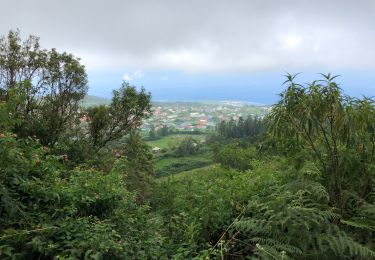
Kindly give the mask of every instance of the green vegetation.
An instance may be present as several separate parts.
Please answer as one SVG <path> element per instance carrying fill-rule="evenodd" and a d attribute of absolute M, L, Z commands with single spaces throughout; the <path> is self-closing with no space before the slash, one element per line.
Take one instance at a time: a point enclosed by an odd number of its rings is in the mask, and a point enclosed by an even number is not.
<path fill-rule="evenodd" d="M 109 106 L 102 105 L 88 108 L 87 111 L 87 115 L 89 119 L 88 126 L 88 134 L 91 140 L 90 141 L 93 145 L 94 149 L 99 149 L 103 147 L 108 143 L 119 139 L 140 125 L 142 119 L 146 118 L 151 113 L 151 95 L 142 88 L 139 93 L 134 86 L 130 86 L 127 82 L 123 82 L 121 88 L 113 91 L 113 97 Z"/>
<path fill-rule="evenodd" d="M 188 136 L 189 136 L 199 141 L 203 141 L 205 139 L 205 135 L 197 134 L 171 134 L 169 135 L 156 140 L 151 141 L 147 141 L 147 145 L 148 144 L 152 147 L 158 147 L 162 149 L 172 149 L 177 146 L 182 140 Z"/>
<path fill-rule="evenodd" d="M 248 170 L 252 168 L 252 160 L 257 158 L 257 152 L 255 146 L 247 147 L 241 147 L 241 144 L 238 142 L 234 142 L 226 145 L 222 144 L 221 146 L 216 145 L 214 148 L 214 160 L 222 165 L 223 167 L 236 169 L 244 171 L 244 170 Z"/>
<path fill-rule="evenodd" d="M 82 101 L 82 106 L 87 108 L 88 107 L 102 105 L 109 105 L 111 101 L 112 100 L 108 99 L 91 95 L 86 95 Z"/>
<path fill-rule="evenodd" d="M 162 181 L 166 181 L 170 179 L 171 177 L 173 180 L 177 180 L 187 178 L 185 177 L 194 175 L 195 177 L 193 178 L 199 178 L 201 174 L 209 173 L 212 172 L 211 170 L 218 167 L 218 165 L 212 164 L 210 164 L 210 165 L 198 168 L 195 168 L 191 170 L 182 171 L 177 174 L 173 175 L 170 175 L 163 177 L 158 178 L 157 181 L 161 182 Z"/>
<path fill-rule="evenodd" d="M 237 121 L 241 116 L 245 119 L 250 115 L 253 117 L 264 117 L 269 111 L 270 107 L 265 105 L 261 106 L 257 106 L 237 101 L 224 101 L 208 102 L 203 101 L 199 102 L 153 102 L 153 115 L 144 121 L 141 128 L 144 131 L 149 133 L 149 140 L 154 140 L 172 133 L 183 133 L 187 131 L 192 132 L 194 131 L 206 133 L 215 129 L 215 125 L 219 124 L 223 121 L 227 121 L 231 119 Z"/>
<path fill-rule="evenodd" d="M 111 103 L 108 107 L 85 111 L 79 111 L 79 105 L 87 89 L 84 67 L 70 54 L 60 54 L 55 50 L 48 51 L 39 49 L 38 39 L 32 36 L 22 44 L 18 32 L 10 32 L 7 38 L 0 39 L 0 121 L 0 259 L 7 259 L 67 259 L 91 258 L 96 259 L 123 259 L 164 255 L 162 248 L 158 249 L 162 239 L 157 218 L 151 217 L 149 207 L 141 202 L 150 195 L 152 180 L 152 171 L 151 155 L 148 151 L 148 146 L 135 134 L 131 134 L 125 142 L 126 146 L 120 141 L 122 137 L 137 128 L 141 119 L 146 116 L 150 106 L 150 96 L 143 91 L 137 92 L 134 87 L 124 83 L 119 90 L 115 90 Z M 118 150 L 121 158 L 115 156 L 111 153 L 114 147 Z M 95 119 L 89 120 L 88 113 Z"/>
<path fill-rule="evenodd" d="M 163 177 L 177 174 L 181 172 L 203 167 L 209 165 L 213 164 L 212 153 L 204 143 L 206 135 L 199 134 L 185 134 L 171 134 L 154 141 L 148 141 L 147 144 L 151 147 L 157 147 L 162 149 L 156 153 L 154 157 L 155 175 L 157 177 Z"/>
<path fill-rule="evenodd" d="M 83 65 L 80 64 L 79 60 L 70 54 L 57 52 L 54 48 L 48 51 L 40 48 L 39 41 L 37 37 L 30 36 L 26 41 L 22 43 L 18 31 L 10 31 L 7 38 L 3 37 L 0 40 L 0 90 L 1 100 L 7 102 L 8 106 L 4 107 L 8 113 L 4 113 L 0 125 L 0 129 L 8 127 L 2 124 L 7 122 L 12 124 L 12 131 L 22 137 L 37 136 L 44 145 L 54 146 L 58 140 L 59 136 L 63 133 L 74 120 L 77 115 L 80 100 L 84 97 L 87 91 L 87 76 Z"/>
<path fill-rule="evenodd" d="M 155 176 L 160 177 L 177 174 L 177 173 L 203 167 L 209 165 L 213 164 L 211 157 L 211 153 L 207 151 L 208 152 L 203 152 L 199 154 L 180 157 L 171 156 L 159 157 L 155 158 Z"/>
<path fill-rule="evenodd" d="M 217 146 L 216 160 L 228 169 L 217 167 L 185 173 L 179 177 L 165 178 L 159 184 L 160 199 L 155 204 L 165 219 L 171 241 L 170 250 L 183 258 L 203 258 L 209 255 L 213 258 L 239 258 L 284 259 L 288 258 L 337 259 L 349 258 L 362 259 L 375 259 L 373 234 L 374 230 L 374 220 L 373 179 L 375 174 L 373 156 L 375 136 L 374 115 L 375 110 L 373 101 L 368 99 L 358 100 L 343 96 L 330 75 L 326 75 L 319 85 L 312 84 L 305 87 L 294 83 L 294 77 L 288 76 L 288 88 L 267 119 L 269 128 L 263 142 L 260 150 L 254 154 L 254 147 L 249 146 L 248 138 L 237 139 L 232 143 Z M 340 171 L 342 177 L 338 180 L 335 176 L 336 171 Z M 335 164 L 338 157 L 346 160 Z M 319 159 L 322 155 L 327 156 L 323 162 Z M 248 162 L 244 168 L 240 167 L 243 162 Z M 327 153 L 337 151 L 338 155 Z M 351 175 L 344 174 L 350 170 Z M 341 188 L 337 194 L 337 187 Z M 350 131 L 344 130 L 353 127 Z"/>
<path fill-rule="evenodd" d="M 121 258 L 125 259 L 137 255 L 141 257 L 160 253 L 157 242 L 160 237 L 155 228 L 149 228 L 156 225 L 147 215 L 148 207 L 136 205 L 134 195 L 125 189 L 125 180 L 121 171 L 116 163 L 112 170 L 106 174 L 94 169 L 76 169 L 69 171 L 65 167 L 63 158 L 51 154 L 35 140 L 23 139 L 18 140 L 13 136 L 8 134 L 0 138 L 1 191 L 0 222 L 1 232 L 0 237 L 1 241 L 0 252 L 2 259 L 15 258 L 19 259 L 48 258 Z"/>
<path fill-rule="evenodd" d="M 160 139 L 146 143 L 139 131 L 142 122 L 151 112 L 150 94 L 125 82 L 115 91 L 110 104 L 94 106 L 86 109 L 79 106 L 87 90 L 86 74 L 78 59 L 69 54 L 40 49 L 37 37 L 31 37 L 22 43 L 17 32 L 12 32 L 0 42 L 0 259 L 375 259 L 375 102 L 368 98 L 357 99 L 344 95 L 332 75 L 322 75 L 322 79 L 305 85 L 297 84 L 295 76 L 287 74 L 286 89 L 280 96 L 280 100 L 265 119 L 252 118 L 233 120 L 220 124 L 212 135 L 204 141 L 204 135 L 165 135 Z M 151 151 L 151 146 L 160 146 L 161 151 Z"/>
<path fill-rule="evenodd" d="M 241 116 L 238 121 L 232 119 L 227 122 L 223 121 L 216 127 L 216 132 L 209 137 L 210 142 L 218 141 L 222 141 L 241 138 L 242 139 L 248 139 L 248 141 L 253 142 L 261 137 L 264 133 L 266 128 L 264 123 L 259 117 L 248 116 L 245 120 Z"/>

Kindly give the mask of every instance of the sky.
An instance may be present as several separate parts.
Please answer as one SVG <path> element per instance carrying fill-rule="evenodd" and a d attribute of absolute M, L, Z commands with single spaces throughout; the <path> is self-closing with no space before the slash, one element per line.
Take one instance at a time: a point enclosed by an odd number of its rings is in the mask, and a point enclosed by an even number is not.
<path fill-rule="evenodd" d="M 124 80 L 151 91 L 154 100 L 218 100 L 229 99 L 271 104 L 277 101 L 278 95 L 283 89 L 282 83 L 285 72 L 295 73 L 302 72 L 299 79 L 302 83 L 317 79 L 320 72 L 342 75 L 337 79 L 346 94 L 357 96 L 375 96 L 375 0 L 285 0 L 281 1 L 259 0 L 160 0 L 156 1 L 134 0 L 63 0 L 0 0 L 0 6 L 3 11 L 0 17 L 0 35 L 6 35 L 10 29 L 19 29 L 24 37 L 31 34 L 39 36 L 42 47 L 69 52 L 80 58 L 88 73 L 90 94 L 106 97 L 110 97 L 112 89 L 119 87 Z"/>

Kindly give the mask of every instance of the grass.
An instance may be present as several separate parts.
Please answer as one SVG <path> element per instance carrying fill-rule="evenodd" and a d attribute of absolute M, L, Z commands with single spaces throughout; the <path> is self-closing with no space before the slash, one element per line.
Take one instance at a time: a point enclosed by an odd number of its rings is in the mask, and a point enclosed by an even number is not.
<path fill-rule="evenodd" d="M 159 157 L 155 158 L 155 171 L 156 177 L 162 177 L 177 174 L 181 172 L 204 167 L 213 164 L 210 151 L 206 151 L 198 154 L 180 157 L 169 156 L 163 157 Z"/>
<path fill-rule="evenodd" d="M 151 147 L 158 147 L 166 151 L 162 153 L 157 155 L 156 155 L 154 159 L 155 173 L 156 177 L 162 177 L 174 175 L 183 172 L 191 170 L 208 166 L 213 164 L 211 152 L 208 147 L 202 147 L 201 151 L 197 154 L 184 156 L 180 157 L 175 157 L 175 152 L 174 154 L 173 148 L 179 145 L 179 144 L 184 138 L 191 137 L 195 139 L 200 142 L 205 140 L 205 135 L 201 134 L 172 134 L 157 140 L 146 142 Z"/>
<path fill-rule="evenodd" d="M 147 143 L 149 146 L 154 147 L 158 147 L 162 149 L 171 149 L 175 146 L 177 146 L 179 142 L 181 142 L 184 138 L 189 137 L 191 137 L 199 141 L 204 140 L 205 140 L 205 135 L 201 134 L 172 134 L 157 140 L 149 141 Z"/>
<path fill-rule="evenodd" d="M 168 176 L 161 177 L 157 179 L 159 183 L 160 182 L 165 181 L 169 179 L 176 180 L 180 180 L 188 178 L 197 178 L 202 177 L 203 174 L 211 173 L 212 172 L 211 170 L 216 168 L 219 167 L 215 164 L 211 164 L 203 167 L 197 168 L 190 170 L 180 172 L 180 173 Z"/>

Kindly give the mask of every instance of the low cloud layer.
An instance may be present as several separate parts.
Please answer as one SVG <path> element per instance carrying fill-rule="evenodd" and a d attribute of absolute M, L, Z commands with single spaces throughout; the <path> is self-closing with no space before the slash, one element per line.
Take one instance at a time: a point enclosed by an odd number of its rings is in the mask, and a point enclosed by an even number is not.
<path fill-rule="evenodd" d="M 123 80 L 129 82 L 134 80 L 143 78 L 144 76 L 144 72 L 140 70 L 137 70 L 131 73 L 127 73 L 123 75 Z"/>
<path fill-rule="evenodd" d="M 10 29 L 19 28 L 23 35 L 32 34 L 40 36 L 42 45 L 72 52 L 81 58 L 89 70 L 116 70 L 133 71 L 137 69 L 172 70 L 187 72 L 248 72 L 274 70 L 312 69 L 320 71 L 336 69 L 375 69 L 375 49 L 375 1 L 370 0 L 348 1 L 344 0 L 322 1 L 297 0 L 291 1 L 250 0 L 242 1 L 184 1 L 180 0 L 160 1 L 110 1 L 74 0 L 54 1 L 48 0 L 24 1 L 2 0 L 1 5 L 3 11 L 0 17 L 0 33 L 4 35 Z M 128 74 L 123 76 L 133 78 L 137 75 Z"/>

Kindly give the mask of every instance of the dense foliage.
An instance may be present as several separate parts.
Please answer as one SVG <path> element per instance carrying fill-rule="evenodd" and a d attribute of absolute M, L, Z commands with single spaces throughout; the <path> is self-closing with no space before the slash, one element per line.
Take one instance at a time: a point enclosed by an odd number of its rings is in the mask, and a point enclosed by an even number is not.
<path fill-rule="evenodd" d="M 1 258 L 14 257 L 18 259 L 45 258 L 49 257 L 66 258 L 126 258 L 136 255 L 141 256 L 160 254 L 157 230 L 157 223 L 147 215 L 148 208 L 144 206 L 138 206 L 135 202 L 135 197 L 125 189 L 124 176 L 116 164 L 111 172 L 104 174 L 94 169 L 83 169 L 77 168 L 70 171 L 65 168 L 63 158 L 49 154 L 47 149 L 31 139 L 19 140 L 12 135 L 8 134 L 0 138 L 0 150 L 1 180 L 0 184 L 1 194 L 0 219 L 1 241 L 0 252 Z"/>
<path fill-rule="evenodd" d="M 354 193 L 365 200 L 372 191 L 372 174 L 374 173 L 375 151 L 375 116 L 374 101 L 368 98 L 356 99 L 343 95 L 337 84 L 332 80 L 336 78 L 329 75 L 323 75 L 323 80 L 313 82 L 306 87 L 294 82 L 295 76 L 288 75 L 287 84 L 287 90 L 281 94 L 282 99 L 274 108 L 269 118 L 271 126 L 270 133 L 279 147 L 288 155 L 304 152 L 320 170 L 322 174 L 323 183 L 330 194 L 331 201 L 338 207 L 344 207 L 343 189 Z"/>
<path fill-rule="evenodd" d="M 191 137 L 185 137 L 181 142 L 176 148 L 175 151 L 177 157 L 181 157 L 181 156 L 194 154 L 198 153 L 200 149 L 200 145 L 199 141 Z"/>
<path fill-rule="evenodd" d="M 10 31 L 7 38 L 3 37 L 0 38 L 0 100 L 4 101 L 9 103 L 7 114 L 3 114 L 5 120 L 0 123 L 0 128 L 6 128 L 3 123 L 12 121 L 12 131 L 20 136 L 24 137 L 36 135 L 44 145 L 48 145 L 53 146 L 57 141 L 60 135 L 72 124 L 77 114 L 79 102 L 82 100 L 87 92 L 87 77 L 84 67 L 77 58 L 70 54 L 57 52 L 55 49 L 48 51 L 40 48 L 38 37 L 30 36 L 25 42 L 21 42 L 18 31 Z"/>
<path fill-rule="evenodd" d="M 156 129 L 154 125 L 151 125 L 150 130 L 148 133 L 148 137 L 145 138 L 150 141 L 155 140 L 157 140 L 169 135 L 179 134 L 192 135 L 203 135 L 204 133 L 205 132 L 197 129 L 191 130 L 179 130 L 172 127 L 168 127 L 167 125 L 163 125 L 163 126 Z"/>
<path fill-rule="evenodd" d="M 177 176 L 159 186 L 162 199 L 156 203 L 167 224 L 170 228 L 166 235 L 172 242 L 171 255 L 177 252 L 185 258 L 202 258 L 208 256 L 215 258 L 238 259 L 246 258 L 277 259 L 375 259 L 374 225 L 375 221 L 374 178 L 375 171 L 373 158 L 375 110 L 373 100 L 366 98 L 361 100 L 344 96 L 331 75 L 323 75 L 323 80 L 314 82 L 305 86 L 295 83 L 295 77 L 288 74 L 287 89 L 281 96 L 280 102 L 274 106 L 267 120 L 268 129 L 264 144 L 258 146 L 262 150 L 257 152 L 255 147 L 250 146 L 246 139 L 223 140 L 214 150 L 215 160 L 228 170 L 214 168 L 193 172 L 189 175 Z"/>
<path fill-rule="evenodd" d="M 87 91 L 85 68 L 70 54 L 60 54 L 55 50 L 48 51 L 40 49 L 38 39 L 32 36 L 22 44 L 18 32 L 10 32 L 7 38 L 1 38 L 0 61 L 0 86 L 1 92 L 0 119 L 0 259 L 7 259 L 84 259 L 127 259 L 136 257 L 143 258 L 159 258 L 163 253 L 160 220 L 152 215 L 148 206 L 140 202 L 150 196 L 153 170 L 150 150 L 136 133 L 132 133 L 123 144 L 120 139 L 138 127 L 142 119 L 147 116 L 150 108 L 150 95 L 143 90 L 137 91 L 135 87 L 124 83 L 119 90 L 114 90 L 112 102 L 109 107 L 90 108 L 86 111 L 79 107 L 79 103 Z M 121 149 L 120 158 L 111 152 L 114 147 Z"/>
<path fill-rule="evenodd" d="M 215 133 L 210 135 L 207 140 L 210 142 L 220 141 L 222 142 L 226 140 L 237 139 L 242 139 L 248 141 L 249 143 L 253 143 L 257 141 L 262 138 L 265 132 L 266 128 L 265 122 L 260 118 L 249 115 L 246 119 L 240 116 L 237 121 L 232 118 L 231 120 L 227 121 L 223 121 L 217 125 Z"/>
<path fill-rule="evenodd" d="M 252 168 L 252 160 L 256 158 L 257 156 L 256 148 L 252 146 L 250 147 L 242 147 L 239 142 L 233 142 L 229 144 L 223 144 L 214 146 L 213 150 L 214 158 L 215 162 L 220 163 L 223 167 L 227 168 L 231 168 L 241 170 L 247 170 Z"/>
<path fill-rule="evenodd" d="M 37 37 L 31 37 L 22 44 L 18 32 L 12 32 L 0 42 L 0 259 L 9 259 L 375 259 L 375 112 L 374 101 L 368 98 L 356 99 L 344 95 L 331 75 L 322 75 L 322 80 L 303 85 L 296 83 L 295 76 L 287 75 L 286 89 L 265 120 L 256 118 L 220 123 L 209 145 L 191 137 L 184 138 L 173 150 L 158 154 L 154 161 L 150 148 L 137 130 L 142 121 L 151 111 L 150 94 L 126 83 L 114 91 L 111 104 L 84 109 L 79 107 L 79 102 L 87 90 L 85 68 L 70 54 L 41 50 Z M 202 168 L 173 175 L 177 169 L 188 170 L 195 163 Z M 209 155 L 216 161 L 213 166 Z"/>
<path fill-rule="evenodd" d="M 141 200 L 144 200 L 151 197 L 154 179 L 154 166 L 152 161 L 153 157 L 149 147 L 143 140 L 138 132 L 132 131 L 121 146 L 122 157 L 117 164 L 118 169 L 122 169 L 125 176 L 125 185 L 128 190 L 136 193 L 137 197 Z"/>

